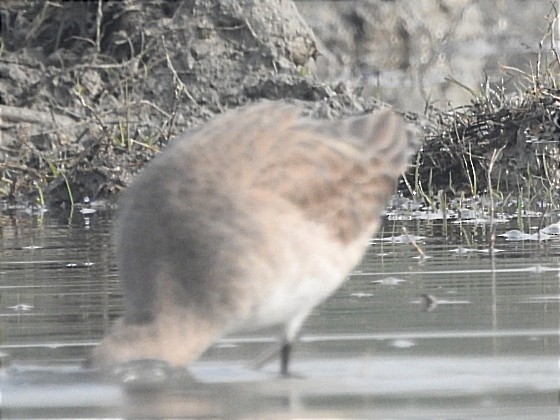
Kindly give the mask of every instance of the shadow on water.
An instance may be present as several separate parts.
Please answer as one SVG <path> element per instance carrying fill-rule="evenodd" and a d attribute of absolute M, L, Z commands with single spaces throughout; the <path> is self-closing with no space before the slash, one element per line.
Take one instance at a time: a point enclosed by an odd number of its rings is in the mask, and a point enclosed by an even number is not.
<path fill-rule="evenodd" d="M 445 222 L 421 212 L 389 213 L 378 236 L 373 240 L 364 260 L 344 286 L 308 318 L 293 358 L 294 378 L 280 379 L 276 361 L 257 371 L 246 366 L 275 342 L 268 332 L 223 338 L 186 371 L 172 372 L 158 365 L 134 367 L 115 376 L 83 369 L 81 363 L 114 319 L 121 313 L 121 299 L 110 236 L 111 212 L 100 210 L 90 214 L 78 214 L 68 223 L 50 215 L 18 214 L 2 227 L 0 251 L 1 382 L 3 415 L 12 416 L 200 416 L 268 417 L 302 416 L 455 417 L 491 416 L 557 418 L 559 380 L 559 272 L 560 240 L 557 227 L 558 213 L 524 218 L 525 233 L 536 234 L 538 224 L 547 226 L 540 236 L 516 235 L 518 218 L 504 215 L 496 227 L 494 254 L 487 245 L 489 222 L 474 215 Z"/>

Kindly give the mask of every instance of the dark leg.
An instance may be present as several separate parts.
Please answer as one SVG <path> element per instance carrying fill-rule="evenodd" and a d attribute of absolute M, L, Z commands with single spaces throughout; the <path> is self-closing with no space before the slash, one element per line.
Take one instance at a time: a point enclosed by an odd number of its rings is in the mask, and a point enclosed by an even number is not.
<path fill-rule="evenodd" d="M 287 376 L 289 375 L 288 368 L 291 350 L 292 350 L 292 344 L 289 342 L 284 342 L 282 345 L 280 352 L 281 369 L 280 371 L 282 376 Z"/>

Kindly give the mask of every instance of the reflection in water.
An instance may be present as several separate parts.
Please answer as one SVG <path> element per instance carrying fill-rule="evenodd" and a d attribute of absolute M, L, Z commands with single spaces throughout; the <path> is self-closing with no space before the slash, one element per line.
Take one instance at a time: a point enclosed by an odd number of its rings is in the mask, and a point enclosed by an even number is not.
<path fill-rule="evenodd" d="M 276 363 L 255 371 L 246 367 L 275 341 L 266 331 L 252 335 L 225 337 L 186 371 L 146 370 L 120 372 L 116 378 L 82 368 L 80 364 L 122 309 L 110 237 L 111 214 L 101 211 L 93 214 L 75 216 L 71 223 L 57 221 L 55 217 L 18 216 L 2 229 L 0 252 L 1 373 L 3 414 L 17 416 L 178 416 L 316 416 L 409 417 L 497 415 L 519 417 L 557 418 L 559 375 L 559 268 L 560 240 L 555 232 L 547 241 L 512 241 L 497 235 L 496 245 L 502 252 L 488 253 L 486 224 L 448 224 L 445 237 L 441 220 L 385 220 L 383 230 L 350 280 L 309 317 L 293 357 L 295 378 L 278 379 Z M 429 259 L 416 259 L 418 252 L 407 236 L 400 237 L 403 226 Z M 518 228 L 514 219 L 496 226 L 498 235 Z M 525 232 L 543 221 L 538 218 L 525 220 Z M 542 226 L 554 226 L 556 215 L 549 215 Z"/>

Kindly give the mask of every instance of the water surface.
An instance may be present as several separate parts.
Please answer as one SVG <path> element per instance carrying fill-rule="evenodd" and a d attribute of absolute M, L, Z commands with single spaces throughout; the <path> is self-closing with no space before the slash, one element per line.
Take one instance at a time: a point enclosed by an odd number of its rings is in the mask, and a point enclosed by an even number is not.
<path fill-rule="evenodd" d="M 61 215 L 16 213 L 2 218 L 0 250 L 1 383 L 3 415 L 24 417 L 123 416 L 223 416 L 281 418 L 288 416 L 322 417 L 465 418 L 479 416 L 510 418 L 558 418 L 559 366 L 560 240 L 557 235 L 524 237 L 510 233 L 523 222 L 523 232 L 533 234 L 546 225 L 552 233 L 560 215 L 550 210 L 546 215 L 530 214 L 522 218 L 505 214 L 490 228 L 489 219 L 475 213 L 444 223 L 423 209 L 415 212 L 389 212 L 379 235 L 373 240 L 364 260 L 341 289 L 309 316 L 293 356 L 293 378 L 279 378 L 276 359 L 258 370 L 249 365 L 275 343 L 269 331 L 223 338 L 186 371 L 170 372 L 158 364 L 129 367 L 114 379 L 84 368 L 80 365 L 122 308 L 111 237 L 112 211 L 99 210 L 90 214 Z M 488 241 L 492 229 L 496 229 L 495 253 L 490 252 Z"/>

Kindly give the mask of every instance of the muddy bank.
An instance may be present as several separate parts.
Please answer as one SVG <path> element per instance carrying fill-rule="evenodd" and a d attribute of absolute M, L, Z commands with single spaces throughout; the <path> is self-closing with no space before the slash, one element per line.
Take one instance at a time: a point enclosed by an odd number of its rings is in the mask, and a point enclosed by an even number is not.
<path fill-rule="evenodd" d="M 375 0 L 325 1 L 297 1 L 297 6 L 317 37 L 320 51 L 328 51 L 318 58 L 317 73 L 323 80 L 359 80 L 364 95 L 378 97 L 400 108 L 422 113 L 426 102 L 445 108 L 450 101 L 453 107 L 471 102 L 471 93 L 457 84 L 446 81 L 450 77 L 473 89 L 477 88 L 486 76 L 492 82 L 500 82 L 503 77 L 502 64 L 528 70 L 528 63 L 536 63 L 537 47 L 548 27 L 547 16 L 553 18 L 553 7 L 551 0 L 501 0 L 495 1 L 451 0 L 389 1 Z"/>
<path fill-rule="evenodd" d="M 3 49 L 0 56 L 0 196 L 6 205 L 49 204 L 55 206 L 67 206 L 87 200 L 113 199 L 145 162 L 175 135 L 200 124 L 219 112 L 259 99 L 283 99 L 301 102 L 314 116 L 329 118 L 370 111 L 382 105 L 372 95 L 363 95 L 363 86 L 343 76 L 332 80 L 320 75 L 325 68 L 323 59 L 332 53 L 324 40 L 318 39 L 293 3 L 286 1 L 193 0 L 181 2 L 160 0 L 147 2 L 7 2 L 0 6 Z M 533 152 L 532 143 L 524 141 L 523 135 L 541 122 L 543 133 L 556 122 L 555 91 L 548 88 L 544 101 L 537 92 L 535 106 L 525 101 L 504 120 L 494 116 L 518 102 L 508 99 L 491 109 L 472 103 L 464 114 L 433 109 L 425 115 L 408 115 L 420 128 L 427 142 L 418 159 L 421 164 L 417 173 L 413 167 L 407 178 L 411 189 L 402 183 L 402 189 L 458 192 L 470 185 L 471 194 L 484 191 L 484 173 L 496 149 L 501 150 L 498 161 L 508 163 L 513 157 Z M 554 186 L 554 152 L 550 152 L 545 164 L 536 154 L 530 165 L 518 158 L 506 172 L 530 169 L 530 180 L 535 176 Z M 360 22 L 347 21 L 343 30 L 349 31 Z M 553 132 L 546 146 L 558 144 Z M 522 112 L 540 109 L 529 119 Z M 470 151 L 469 159 L 475 164 L 465 164 L 465 151 Z M 496 182 L 510 188 L 502 175 Z M 485 147 L 481 153 L 470 153 L 481 145 Z M 485 125 L 480 122 L 485 118 L 492 123 Z M 473 175 L 479 182 L 472 186 Z M 405 37 L 405 30 L 396 34 Z"/>
<path fill-rule="evenodd" d="M 47 202 L 58 206 L 89 199 L 110 198 L 127 184 L 132 174 L 174 135 L 203 122 L 226 109 L 260 98 L 301 100 L 322 117 L 335 117 L 344 113 L 363 112 L 376 107 L 375 100 L 364 100 L 345 84 L 329 86 L 305 75 L 305 66 L 317 53 L 314 36 L 292 3 L 284 1 L 198 1 L 173 2 L 164 0 L 148 2 L 68 3 L 21 2 L 4 4 L 2 11 L 4 49 L 0 63 L 0 83 L 2 128 L 0 196 L 14 202 Z"/>

